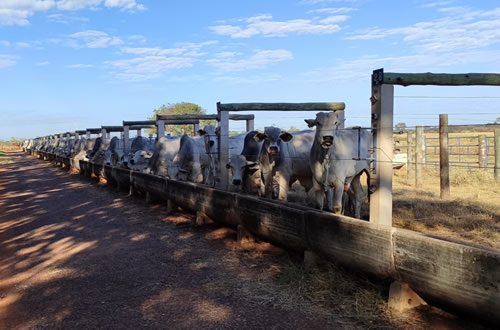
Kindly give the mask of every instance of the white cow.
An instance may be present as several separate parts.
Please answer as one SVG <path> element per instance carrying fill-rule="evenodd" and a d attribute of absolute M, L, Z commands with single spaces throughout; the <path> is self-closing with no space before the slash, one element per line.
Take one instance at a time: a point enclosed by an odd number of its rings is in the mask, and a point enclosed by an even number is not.
<path fill-rule="evenodd" d="M 360 182 L 360 176 L 364 172 L 369 176 L 369 163 L 370 133 L 364 130 L 336 129 L 339 123 L 337 114 L 333 112 L 319 112 L 314 119 L 305 119 L 310 128 L 316 126 L 316 132 L 310 154 L 310 165 L 312 173 L 316 205 L 319 209 L 323 209 L 324 198 L 326 193 L 328 199 L 328 209 L 338 214 L 343 213 L 342 198 L 345 190 L 350 187 L 354 209 L 355 217 L 360 218 L 360 211 L 363 194 L 363 189 Z M 355 160 L 359 156 L 360 160 Z M 358 137 L 360 142 L 358 146 Z"/>

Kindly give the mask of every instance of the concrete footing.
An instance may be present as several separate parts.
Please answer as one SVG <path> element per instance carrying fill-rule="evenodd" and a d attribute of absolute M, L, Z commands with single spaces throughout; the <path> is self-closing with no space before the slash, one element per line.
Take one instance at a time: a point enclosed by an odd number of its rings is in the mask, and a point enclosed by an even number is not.
<path fill-rule="evenodd" d="M 240 243 L 248 243 L 255 242 L 255 239 L 253 235 L 243 226 L 242 225 L 238 225 L 237 230 L 237 241 Z"/>
<path fill-rule="evenodd" d="M 305 250 L 304 253 L 304 267 L 306 271 L 309 271 L 317 267 L 318 263 L 320 259 L 317 253 L 314 252 L 310 250 Z"/>
<path fill-rule="evenodd" d="M 389 308 L 402 312 L 417 307 L 421 305 L 427 305 L 424 300 L 405 283 L 396 281 L 391 284 L 389 294 Z"/>

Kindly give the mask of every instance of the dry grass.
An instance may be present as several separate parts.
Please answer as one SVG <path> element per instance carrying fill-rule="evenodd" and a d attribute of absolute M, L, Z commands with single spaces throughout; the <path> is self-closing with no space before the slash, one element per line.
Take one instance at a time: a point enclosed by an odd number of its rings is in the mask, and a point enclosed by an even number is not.
<path fill-rule="evenodd" d="M 11 162 L 7 156 L 3 151 L 0 151 L 0 165 L 8 164 L 11 163 Z"/>
<path fill-rule="evenodd" d="M 491 171 L 476 170 L 469 173 L 465 170 L 457 169 L 452 169 L 450 176 L 451 186 L 451 198 L 447 200 L 440 200 L 439 170 L 425 170 L 423 178 L 425 188 L 419 189 L 414 188 L 414 178 L 407 178 L 405 169 L 395 173 L 393 183 L 393 220 L 394 226 L 454 239 L 464 240 L 469 242 L 500 249 L 500 184 L 496 183 Z"/>

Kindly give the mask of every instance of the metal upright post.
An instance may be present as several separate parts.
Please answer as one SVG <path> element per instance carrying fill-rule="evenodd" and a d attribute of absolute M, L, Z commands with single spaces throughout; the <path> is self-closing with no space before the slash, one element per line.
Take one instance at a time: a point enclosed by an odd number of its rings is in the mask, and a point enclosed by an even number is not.
<path fill-rule="evenodd" d="M 440 195 L 441 199 L 446 199 L 450 197 L 450 190 L 449 167 L 449 161 L 448 138 L 448 114 L 440 114 L 439 118 L 440 144 Z"/>
<path fill-rule="evenodd" d="M 220 102 L 217 102 L 217 108 L 220 128 L 219 145 L 219 167 L 218 165 L 220 175 L 219 176 L 220 180 L 218 186 L 225 190 L 229 189 L 228 188 L 228 169 L 225 167 L 229 160 L 229 111 L 220 111 Z"/>

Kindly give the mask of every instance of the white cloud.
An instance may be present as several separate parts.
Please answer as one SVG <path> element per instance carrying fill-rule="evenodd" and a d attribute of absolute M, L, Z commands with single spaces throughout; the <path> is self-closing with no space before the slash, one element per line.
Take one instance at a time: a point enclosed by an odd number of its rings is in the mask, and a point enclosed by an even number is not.
<path fill-rule="evenodd" d="M 252 69 L 261 69 L 272 63 L 280 62 L 293 59 L 292 53 L 283 49 L 279 49 L 277 50 L 260 50 L 255 52 L 255 54 L 243 59 L 236 59 L 233 57 L 217 57 L 206 61 L 209 65 L 213 66 L 222 71 L 242 71 Z"/>
<path fill-rule="evenodd" d="M 234 57 L 240 54 L 241 53 L 226 51 L 224 52 L 220 52 L 215 55 L 218 58 L 225 58 Z"/>
<path fill-rule="evenodd" d="M 145 56 L 131 59 L 114 61 L 108 63 L 114 68 L 119 70 L 120 72 L 115 73 L 116 78 L 126 81 L 141 81 L 161 77 L 161 74 L 167 71 L 180 69 L 190 67 L 193 65 L 193 59 L 188 57 L 177 57 L 155 56 Z"/>
<path fill-rule="evenodd" d="M 0 43 L 1 46 L 8 47 L 11 45 L 9 41 L 7 41 L 1 40 Z"/>
<path fill-rule="evenodd" d="M 445 6 L 450 4 L 454 1 L 434 1 L 426 3 L 420 5 L 420 7 L 425 8 L 429 8 Z"/>
<path fill-rule="evenodd" d="M 110 46 L 115 46 L 120 45 L 124 43 L 120 38 L 116 37 L 110 36 L 106 33 L 101 31 L 91 30 L 86 30 L 88 31 L 83 31 L 71 34 L 69 37 L 73 38 L 79 42 L 76 44 L 78 47 L 99 48 L 106 48 Z"/>
<path fill-rule="evenodd" d="M 10 55 L 1 55 L 0 53 L 0 69 L 9 67 L 13 66 L 17 64 L 17 57 Z"/>
<path fill-rule="evenodd" d="M 145 9 L 143 5 L 134 0 L 49 0 L 2 0 L 0 3 L 0 25 L 29 25 L 29 17 L 33 16 L 36 12 L 43 12 L 55 8 L 61 10 L 66 10 L 73 11 L 88 8 L 98 8 L 102 6 L 109 8 L 118 8 L 129 11 L 139 11 Z"/>
<path fill-rule="evenodd" d="M 17 42 L 13 45 L 15 45 L 15 47 L 20 48 L 29 48 L 32 46 L 29 43 L 25 42 Z"/>
<path fill-rule="evenodd" d="M 308 13 L 327 14 L 335 14 L 346 13 L 358 10 L 357 8 L 345 7 L 335 8 L 329 7 L 327 8 L 321 8 L 308 11 Z"/>
<path fill-rule="evenodd" d="M 51 63 L 48 61 L 44 61 L 36 63 L 36 66 L 47 66 Z"/>
<path fill-rule="evenodd" d="M 95 66 L 91 64 L 83 64 L 79 63 L 81 64 L 77 64 L 67 65 L 64 67 L 69 68 L 78 69 L 85 68 L 91 68 Z"/>
<path fill-rule="evenodd" d="M 381 39 L 393 36 L 401 36 L 403 40 L 415 46 L 418 51 L 425 52 L 444 52 L 456 50 L 471 49 L 477 49 L 500 43 L 500 8 L 487 11 L 460 7 L 445 8 L 438 10 L 446 16 L 433 21 L 426 21 L 417 23 L 409 26 L 385 29 L 383 28 L 374 28 L 363 31 L 359 31 L 345 39 L 352 40 L 366 40 Z"/>
<path fill-rule="evenodd" d="M 347 20 L 348 16 L 337 16 L 338 21 L 334 21 L 336 16 L 330 16 L 330 21 L 323 22 L 317 18 L 311 19 L 297 19 L 285 21 L 273 21 L 271 15 L 261 15 L 253 17 L 247 18 L 244 25 L 240 26 L 230 25 L 219 25 L 208 27 L 217 34 L 222 35 L 228 35 L 234 38 L 247 38 L 258 35 L 269 36 L 267 37 L 278 36 L 286 36 L 291 33 L 302 34 L 329 34 L 337 32 L 342 28 L 336 23 Z"/>
<path fill-rule="evenodd" d="M 113 61 L 107 62 L 117 71 L 112 73 L 115 77 L 120 80 L 137 82 L 162 77 L 164 72 L 176 70 L 192 67 L 197 60 L 195 58 L 206 54 L 198 52 L 204 47 L 217 44 L 217 40 L 210 40 L 199 43 L 194 43 L 190 42 L 176 43 L 174 48 L 146 47 L 125 47 L 121 49 L 122 53 L 137 56 L 129 59 Z"/>
<path fill-rule="evenodd" d="M 448 71 L 455 66 L 471 64 L 492 63 L 499 63 L 491 67 L 491 72 L 500 71 L 500 64 L 497 60 L 500 56 L 500 50 L 498 51 L 475 51 L 453 52 L 443 54 L 440 57 L 430 53 L 404 56 L 382 57 L 374 56 L 366 56 L 351 60 L 341 61 L 336 65 L 332 67 L 318 69 L 305 74 L 310 80 L 315 82 L 328 81 L 339 81 L 359 79 L 370 80 L 370 75 L 373 70 L 383 67 L 385 71 L 400 72 L 438 72 L 445 69 Z"/>
<path fill-rule="evenodd" d="M 46 15 L 49 22 L 57 23 L 62 24 L 68 24 L 74 22 L 87 22 L 90 20 L 89 19 L 85 17 L 81 17 L 70 14 L 64 14 L 58 13 L 54 14 Z"/>

